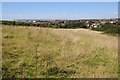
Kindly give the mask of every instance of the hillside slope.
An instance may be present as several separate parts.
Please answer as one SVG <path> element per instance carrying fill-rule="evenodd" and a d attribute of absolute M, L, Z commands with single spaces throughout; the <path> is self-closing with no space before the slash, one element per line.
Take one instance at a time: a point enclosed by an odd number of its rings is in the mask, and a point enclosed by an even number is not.
<path fill-rule="evenodd" d="M 118 41 L 117 37 L 112 36 L 99 33 L 99 32 L 82 29 L 59 29 L 31 27 L 26 27 L 20 26 L 22 27 L 14 26 L 3 26 L 3 34 L 2 38 L 3 42 L 2 44 L 3 46 L 3 55 L 2 53 L 3 61 L 3 78 L 7 77 L 26 78 L 39 78 L 52 77 L 56 78 L 59 77 L 80 78 L 109 78 L 117 77 L 117 60 L 118 52 Z"/>

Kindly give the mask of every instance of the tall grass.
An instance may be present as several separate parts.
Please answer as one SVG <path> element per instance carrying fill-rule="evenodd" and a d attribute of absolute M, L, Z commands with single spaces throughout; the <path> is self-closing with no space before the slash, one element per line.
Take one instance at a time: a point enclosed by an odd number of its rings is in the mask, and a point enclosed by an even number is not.
<path fill-rule="evenodd" d="M 2 38 L 3 44 L 2 42 L 3 50 L 3 55 L 2 53 L 3 61 L 3 78 L 9 77 L 24 78 L 59 78 L 63 77 L 74 78 L 112 78 L 117 77 L 117 71 L 118 69 L 117 64 L 118 58 L 117 60 L 118 52 L 118 47 L 117 40 L 118 40 L 116 36 L 112 36 L 98 33 L 98 32 L 81 29 L 57 29 L 47 28 L 29 27 L 7 26 L 3 26 L 3 34 Z"/>

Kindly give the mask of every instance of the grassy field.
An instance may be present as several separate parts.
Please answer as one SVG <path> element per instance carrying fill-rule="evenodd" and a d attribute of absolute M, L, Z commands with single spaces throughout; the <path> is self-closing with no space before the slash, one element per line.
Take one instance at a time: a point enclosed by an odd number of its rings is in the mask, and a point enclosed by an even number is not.
<path fill-rule="evenodd" d="M 2 32 L 3 50 L 2 58 L 3 62 L 3 78 L 9 77 L 24 78 L 58 78 L 62 77 L 75 78 L 113 78 L 117 77 L 118 67 L 118 40 L 116 36 L 112 36 L 104 34 L 94 31 L 82 29 L 62 29 L 42 28 L 35 27 L 11 26 L 3 26 Z"/>

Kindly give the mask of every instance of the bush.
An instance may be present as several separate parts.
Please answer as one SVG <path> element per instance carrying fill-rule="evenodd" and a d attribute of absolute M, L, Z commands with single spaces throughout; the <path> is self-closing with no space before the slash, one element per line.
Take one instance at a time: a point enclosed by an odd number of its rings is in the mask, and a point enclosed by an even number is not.
<path fill-rule="evenodd" d="M 115 27 L 114 25 L 110 23 L 107 23 L 101 26 L 102 27 L 92 28 L 92 30 L 101 31 L 102 31 L 106 33 L 115 34 L 119 34 L 120 32 L 120 28 L 119 27 Z"/>
<path fill-rule="evenodd" d="M 87 27 L 83 24 L 85 23 L 79 23 L 81 22 L 77 23 L 73 22 L 72 23 L 68 23 L 63 26 L 63 28 L 85 28 Z"/>

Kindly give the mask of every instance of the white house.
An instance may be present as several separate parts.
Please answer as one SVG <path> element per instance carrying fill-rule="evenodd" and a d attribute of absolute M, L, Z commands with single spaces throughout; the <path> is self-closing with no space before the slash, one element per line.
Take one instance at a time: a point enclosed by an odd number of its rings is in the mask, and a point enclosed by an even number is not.
<path fill-rule="evenodd" d="M 37 22 L 35 20 L 31 22 Z"/>

